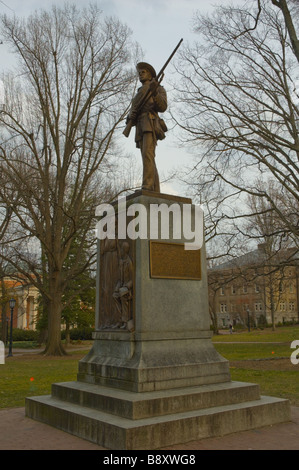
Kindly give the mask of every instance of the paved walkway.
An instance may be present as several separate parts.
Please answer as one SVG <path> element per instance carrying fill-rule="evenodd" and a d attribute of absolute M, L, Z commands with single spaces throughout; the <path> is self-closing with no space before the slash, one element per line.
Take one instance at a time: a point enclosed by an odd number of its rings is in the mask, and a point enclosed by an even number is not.
<path fill-rule="evenodd" d="M 106 450 L 108 450 L 80 438 L 76 437 L 52 427 L 25 417 L 25 413 L 24 408 L 0 409 L 0 450 Z M 205 439 L 168 447 L 162 450 L 192 451 L 201 450 L 299 450 L 299 407 L 291 407 L 291 421 L 250 431 L 241 432 L 222 437 Z"/>

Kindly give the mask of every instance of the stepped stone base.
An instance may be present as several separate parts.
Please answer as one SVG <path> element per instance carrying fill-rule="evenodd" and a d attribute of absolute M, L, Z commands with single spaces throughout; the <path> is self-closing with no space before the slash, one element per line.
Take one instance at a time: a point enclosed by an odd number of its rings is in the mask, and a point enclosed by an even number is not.
<path fill-rule="evenodd" d="M 290 420 L 290 406 L 287 400 L 260 396 L 258 385 L 230 381 L 229 362 L 217 352 L 211 341 L 208 295 L 208 283 L 204 240 L 200 250 L 185 250 L 186 241 L 184 230 L 179 233 L 178 227 L 184 228 L 189 216 L 195 234 L 204 231 L 199 209 L 189 199 L 155 193 L 139 191 L 117 208 L 117 218 L 131 224 L 132 220 L 127 211 L 134 203 L 142 204 L 148 219 L 152 209 L 159 207 L 168 213 L 169 239 L 165 240 L 162 231 L 162 220 L 156 234 L 151 232 L 149 222 L 147 226 L 147 238 L 127 239 L 125 244 L 118 230 L 118 250 L 114 243 L 108 249 L 101 239 L 98 244 L 98 260 L 94 344 L 86 356 L 80 360 L 76 382 L 53 384 L 51 396 L 26 398 L 26 413 L 28 417 L 38 420 L 107 448 L 122 450 L 155 449 L 199 439 L 243 431 Z M 129 277 L 127 300 L 117 304 L 124 325 L 119 328 L 119 316 L 116 324 L 115 306 L 110 299 L 119 299 L 119 284 Z"/>
<path fill-rule="evenodd" d="M 291 420 L 289 400 L 260 396 L 258 385 L 238 382 L 233 382 L 139 393 L 79 382 L 52 384 L 52 396 L 31 397 L 26 399 L 26 416 L 38 420 L 109 449 L 126 450 L 154 449 L 209 437 L 214 437 L 274 424 Z"/>
<path fill-rule="evenodd" d="M 211 331 L 192 332 L 188 331 L 185 338 L 177 338 L 178 335 L 184 336 L 184 333 L 169 333 L 167 338 L 159 339 L 157 332 L 153 333 L 147 337 L 143 334 L 124 332 L 109 332 L 97 332 L 93 333 L 94 342 L 93 346 L 87 355 L 79 361 L 77 379 L 82 382 L 129 391 L 146 393 L 152 391 L 191 387 L 216 383 L 222 383 L 230 381 L 229 363 L 216 350 L 211 341 Z"/>

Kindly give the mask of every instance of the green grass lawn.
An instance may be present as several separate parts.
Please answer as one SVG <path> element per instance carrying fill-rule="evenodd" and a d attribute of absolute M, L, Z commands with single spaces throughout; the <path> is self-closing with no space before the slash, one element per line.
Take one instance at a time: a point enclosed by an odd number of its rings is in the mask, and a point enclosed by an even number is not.
<path fill-rule="evenodd" d="M 213 336 L 213 343 L 218 352 L 224 357 L 230 361 L 230 370 L 232 380 L 236 381 L 256 383 L 259 384 L 262 395 L 266 395 L 280 397 L 289 399 L 292 405 L 299 406 L 299 365 L 293 365 L 290 359 L 291 353 L 295 350 L 290 347 L 293 340 L 299 340 L 299 326 L 285 327 L 277 328 L 274 332 L 270 329 L 260 330 L 253 330 L 249 332 L 235 332 L 232 334 L 222 334 Z M 234 362 L 238 364 L 234 367 Z"/>
<path fill-rule="evenodd" d="M 299 326 L 291 327 L 277 328 L 274 332 L 270 329 L 259 331 L 254 330 L 249 333 L 245 332 L 213 336 L 213 343 L 218 352 L 230 362 L 232 380 L 237 381 L 256 383 L 260 385 L 261 394 L 291 399 L 291 404 L 299 406 L 299 365 L 291 365 L 290 356 L 293 351 L 290 347 L 292 341 L 299 338 Z M 0 366 L 0 408 L 23 407 L 25 403 L 25 397 L 51 394 L 51 383 L 76 380 L 79 359 L 86 355 L 87 350 L 74 352 L 67 357 L 49 358 L 38 355 L 25 352 L 26 356 L 15 355 L 11 358 L 6 358 L 5 364 Z M 90 349 L 90 341 L 86 347 Z"/>
<path fill-rule="evenodd" d="M 291 364 L 290 357 L 292 351 L 287 345 L 269 344 L 217 344 L 216 342 L 215 347 L 222 356 L 229 360 L 230 364 L 231 379 L 234 381 L 257 383 L 260 387 L 261 394 L 289 399 L 292 405 L 299 406 L 299 364 L 295 365 Z M 233 363 L 237 362 L 237 368 Z"/>
<path fill-rule="evenodd" d="M 240 331 L 236 330 L 230 335 L 226 330 L 224 334 L 214 335 L 213 338 L 213 342 L 273 342 L 288 342 L 290 343 L 294 340 L 299 340 L 299 325 L 294 325 L 296 326 L 278 327 L 273 331 L 269 328 L 262 330 L 254 329 L 249 332 L 247 331 Z"/>
<path fill-rule="evenodd" d="M 299 406 L 299 370 L 297 365 L 297 370 L 289 371 L 267 370 L 260 370 L 235 368 L 231 368 L 231 379 L 234 381 L 246 382 L 259 384 L 261 395 L 271 396 L 281 398 L 289 399 L 292 406 Z"/>
<path fill-rule="evenodd" d="M 33 358 L 18 356 L 14 356 L 11 358 L 6 358 L 5 364 L 0 366 L 0 408 L 21 407 L 25 405 L 25 397 L 50 394 L 52 383 L 76 380 L 76 376 L 78 369 L 78 362 L 88 351 L 78 353 L 65 357 L 53 358 L 49 359 L 38 355 Z"/>
<path fill-rule="evenodd" d="M 285 358 L 289 358 L 293 350 L 290 347 L 290 343 L 277 344 L 265 343 L 267 344 L 253 343 L 246 343 L 236 344 L 228 342 L 224 344 L 214 343 L 215 347 L 219 353 L 229 360 L 243 360 L 279 358 L 283 357 Z"/>

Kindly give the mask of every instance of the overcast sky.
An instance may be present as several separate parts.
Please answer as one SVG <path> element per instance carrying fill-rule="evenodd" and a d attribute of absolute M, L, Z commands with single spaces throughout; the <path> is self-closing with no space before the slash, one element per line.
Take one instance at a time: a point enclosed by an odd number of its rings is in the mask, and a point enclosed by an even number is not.
<path fill-rule="evenodd" d="M 158 69 L 163 65 L 162 62 L 172 48 L 174 48 L 182 36 L 185 40 L 192 39 L 194 36 L 191 31 L 192 16 L 197 9 L 203 12 L 211 11 L 213 5 L 230 3 L 230 0 L 97 0 L 91 3 L 97 3 L 103 11 L 104 15 L 113 15 L 117 17 L 131 28 L 134 37 L 140 44 L 145 53 L 147 61 L 152 62 L 161 62 L 156 64 Z M 20 16 L 25 16 L 41 8 L 45 9 L 50 8 L 52 4 L 62 5 L 62 0 L 20 0 L 0 0 L 0 12 Z M 79 5 L 79 7 L 86 6 L 89 0 L 70 0 L 68 3 Z"/>
<path fill-rule="evenodd" d="M 192 31 L 192 20 L 194 13 L 198 10 L 203 13 L 211 11 L 215 5 L 232 3 L 228 0 L 100 0 L 94 2 L 100 6 L 105 16 L 113 15 L 129 26 L 132 31 L 132 38 L 138 42 L 144 53 L 144 61 L 151 63 L 158 72 L 181 38 L 186 42 L 192 42 L 196 40 L 196 36 Z M 171 167 L 180 165 L 185 161 L 190 158 L 184 149 L 177 149 L 174 140 L 174 136 L 169 133 L 164 141 L 159 143 L 157 151 L 157 164 L 159 173 L 167 172 Z M 47 0 L 0 0 L 0 13 L 14 14 L 19 17 L 25 16 L 41 8 L 46 9 L 51 8 L 52 4 L 62 5 L 63 1 Z M 5 46 L 0 45 L 0 75 L 11 63 L 10 55 Z M 124 138 L 129 151 L 139 155 L 139 150 L 135 149 L 133 131 L 128 139 Z M 87 6 L 88 0 L 71 0 L 67 3 L 75 4 L 79 7 Z M 168 187 L 164 187 L 164 191 L 172 190 Z M 167 89 L 167 83 L 165 78 L 165 86 Z"/>

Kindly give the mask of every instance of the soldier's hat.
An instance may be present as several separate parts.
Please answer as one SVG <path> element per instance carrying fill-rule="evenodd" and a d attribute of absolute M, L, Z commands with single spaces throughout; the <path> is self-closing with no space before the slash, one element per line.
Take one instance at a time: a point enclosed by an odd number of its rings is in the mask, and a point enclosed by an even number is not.
<path fill-rule="evenodd" d="M 136 68 L 137 70 L 141 69 L 145 69 L 149 71 L 151 74 L 153 79 L 154 78 L 156 77 L 156 72 L 154 68 L 149 64 L 144 62 L 141 62 L 137 64 Z"/>

